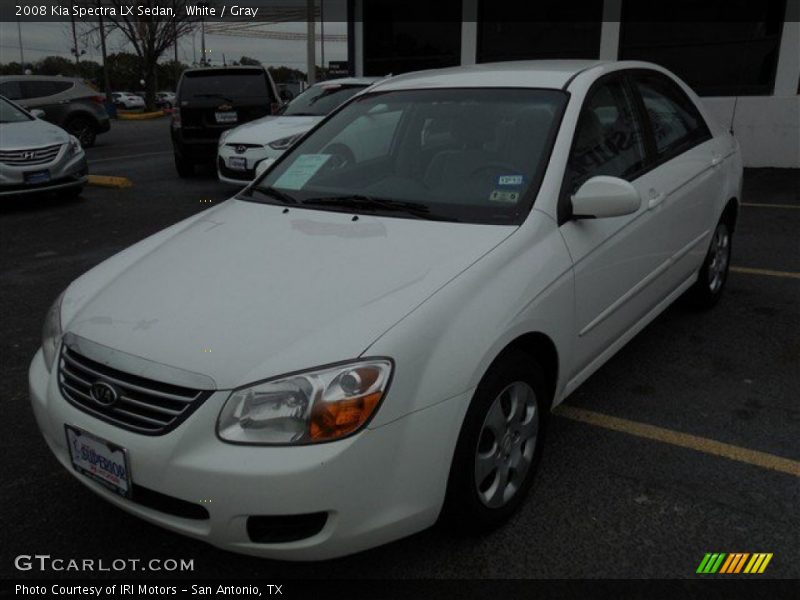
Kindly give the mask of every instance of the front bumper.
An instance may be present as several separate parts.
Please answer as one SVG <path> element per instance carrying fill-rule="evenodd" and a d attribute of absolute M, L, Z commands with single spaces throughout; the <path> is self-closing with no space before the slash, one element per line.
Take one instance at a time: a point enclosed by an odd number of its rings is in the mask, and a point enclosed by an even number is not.
<path fill-rule="evenodd" d="M 158 525 L 232 551 L 266 557 L 293 560 L 320 560 L 353 553 L 420 531 L 435 522 L 443 501 L 455 437 L 470 394 L 463 394 L 385 425 L 333 443 L 293 447 L 266 447 L 233 445 L 219 441 L 214 432 L 216 418 L 229 392 L 216 392 L 177 428 L 162 436 L 148 436 L 126 431 L 84 413 L 67 402 L 58 392 L 57 377 L 47 372 L 40 349 L 32 361 L 29 373 L 31 402 L 38 425 L 55 456 L 81 483 L 125 510 Z M 127 448 L 134 484 L 207 509 L 208 519 L 190 519 L 159 511 L 118 496 L 72 469 L 63 428 L 67 423 Z M 307 538 L 283 543 L 254 543 L 248 535 L 247 522 L 250 516 L 284 516 L 326 512 L 328 518 L 321 530 Z"/>
<path fill-rule="evenodd" d="M 81 152 L 74 156 L 70 157 L 66 155 L 66 149 L 62 148 L 54 160 L 49 164 L 30 166 L 13 166 L 5 164 L 0 164 L 0 197 L 16 196 L 54 192 L 60 190 L 82 186 L 88 182 L 88 167 L 85 154 Z M 25 172 L 49 171 L 49 181 L 35 184 L 25 182 Z"/>

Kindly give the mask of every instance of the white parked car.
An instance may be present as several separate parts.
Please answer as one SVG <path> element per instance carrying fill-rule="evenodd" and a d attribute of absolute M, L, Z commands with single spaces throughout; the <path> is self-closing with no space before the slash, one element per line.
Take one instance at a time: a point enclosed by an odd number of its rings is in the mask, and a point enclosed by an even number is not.
<path fill-rule="evenodd" d="M 114 103 L 117 107 L 129 110 L 143 109 L 145 106 L 145 102 L 142 97 L 128 92 L 113 92 L 112 96 Z"/>
<path fill-rule="evenodd" d="M 398 76 L 358 95 L 277 160 L 261 177 L 237 196 L 155 234 L 102 263 L 69 285 L 46 317 L 42 347 L 31 363 L 29 379 L 33 411 L 46 441 L 61 464 L 98 495 L 146 520 L 232 551 L 284 559 L 323 559 L 355 552 L 425 529 L 441 517 L 469 530 L 499 525 L 521 505 L 533 479 L 550 411 L 662 311 L 685 292 L 698 306 L 713 306 L 724 289 L 743 178 L 739 147 L 730 133 L 711 121 L 691 89 L 660 67 L 641 62 L 535 61 L 464 67 Z"/>
<path fill-rule="evenodd" d="M 254 180 L 257 165 L 266 159 L 274 160 L 303 135 L 339 105 L 370 86 L 379 79 L 362 77 L 336 79 L 315 84 L 284 106 L 279 115 L 263 117 L 222 133 L 219 140 L 217 167 L 220 180 L 240 187 Z"/>

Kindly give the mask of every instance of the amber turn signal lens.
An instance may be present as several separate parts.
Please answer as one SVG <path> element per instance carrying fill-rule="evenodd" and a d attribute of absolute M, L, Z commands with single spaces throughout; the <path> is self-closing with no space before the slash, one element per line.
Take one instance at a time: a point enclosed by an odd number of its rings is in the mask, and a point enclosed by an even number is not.
<path fill-rule="evenodd" d="M 330 440 L 342 437 L 356 430 L 364 424 L 376 408 L 382 396 L 382 392 L 377 392 L 357 398 L 351 398 L 334 402 L 328 402 L 316 405 L 311 416 L 309 431 L 310 438 L 315 441 Z"/>

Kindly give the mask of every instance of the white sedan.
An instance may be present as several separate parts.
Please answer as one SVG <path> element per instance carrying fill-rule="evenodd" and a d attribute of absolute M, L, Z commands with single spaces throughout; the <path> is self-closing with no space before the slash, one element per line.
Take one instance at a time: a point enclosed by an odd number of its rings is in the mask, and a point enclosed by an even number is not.
<path fill-rule="evenodd" d="M 113 92 L 112 96 L 114 103 L 117 107 L 129 110 L 143 109 L 145 106 L 145 102 L 142 97 L 128 92 Z"/>
<path fill-rule="evenodd" d="M 278 115 L 265 117 L 223 132 L 219 140 L 217 167 L 219 180 L 242 187 L 254 179 L 258 165 L 266 160 L 271 161 L 277 158 L 297 140 L 339 105 L 370 86 L 379 79 L 362 77 L 331 80 L 315 84 L 299 95 L 283 108 Z"/>
<path fill-rule="evenodd" d="M 258 180 L 231 199 L 155 234 L 102 263 L 69 285 L 50 310 L 29 375 L 32 409 L 50 450 L 76 479 L 110 502 L 150 522 L 232 551 L 284 559 L 325 559 L 366 549 L 424 529 L 442 517 L 462 530 L 482 530 L 502 524 L 525 500 L 544 441 L 550 411 L 677 298 L 685 294 L 697 307 L 712 307 L 724 291 L 741 192 L 742 161 L 733 135 L 710 119 L 690 88 L 661 67 L 641 62 L 535 61 L 466 67 L 401 75 L 356 96 L 276 161 Z"/>

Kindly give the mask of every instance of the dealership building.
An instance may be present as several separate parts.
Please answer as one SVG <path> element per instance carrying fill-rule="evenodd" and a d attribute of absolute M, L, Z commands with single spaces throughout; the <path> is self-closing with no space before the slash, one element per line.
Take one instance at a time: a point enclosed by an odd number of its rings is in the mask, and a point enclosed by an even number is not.
<path fill-rule="evenodd" d="M 726 125 L 731 124 L 741 144 L 746 166 L 800 168 L 800 13 L 798 0 L 671 0 L 656 4 L 639 0 L 532 0 L 523 6 L 500 0 L 347 0 L 350 71 L 357 75 L 378 76 L 424 69 L 510 60 L 566 58 L 652 61 L 671 69 L 699 94 L 711 115 Z"/>

